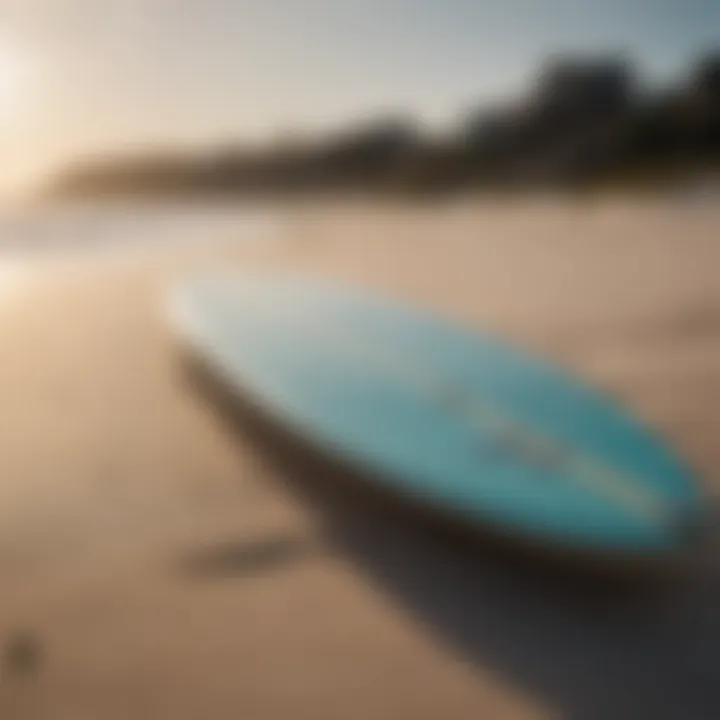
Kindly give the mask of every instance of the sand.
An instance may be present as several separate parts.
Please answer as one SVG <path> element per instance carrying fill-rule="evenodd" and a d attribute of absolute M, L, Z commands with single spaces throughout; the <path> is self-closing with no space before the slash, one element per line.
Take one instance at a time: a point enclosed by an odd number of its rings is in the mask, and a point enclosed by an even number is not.
<path fill-rule="evenodd" d="M 720 582 L 712 544 L 683 579 L 631 599 L 619 590 L 599 593 L 460 547 L 442 534 L 365 509 L 317 508 L 310 497 L 288 490 L 294 469 L 277 463 L 244 432 L 223 423 L 212 403 L 188 383 L 161 314 L 162 294 L 171 283 L 202 267 L 308 271 L 359 281 L 473 325 L 494 330 L 571 368 L 620 398 L 666 436 L 697 472 L 712 502 L 717 494 L 720 449 L 720 209 L 635 201 L 574 205 L 559 201 L 505 201 L 412 208 L 351 205 L 278 208 L 266 240 L 238 245 L 230 235 L 180 250 L 164 247 L 122 262 L 63 262 L 3 296 L 0 306 L 0 582 L 0 718 L 11 719 L 380 718 L 689 718 L 719 718 Z"/>

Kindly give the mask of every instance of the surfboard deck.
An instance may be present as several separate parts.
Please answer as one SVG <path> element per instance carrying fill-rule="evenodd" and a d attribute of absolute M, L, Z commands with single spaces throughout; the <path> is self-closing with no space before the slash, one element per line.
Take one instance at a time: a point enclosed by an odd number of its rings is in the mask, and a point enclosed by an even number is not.
<path fill-rule="evenodd" d="M 268 415 L 323 452 L 338 456 L 393 492 L 467 522 L 534 544 L 626 557 L 653 558 L 677 554 L 692 545 L 705 508 L 695 480 L 666 444 L 621 408 L 564 371 L 497 340 L 369 292 L 314 278 L 290 277 L 246 278 L 217 275 L 191 281 L 172 293 L 169 305 L 174 330 L 230 387 L 250 399 Z"/>

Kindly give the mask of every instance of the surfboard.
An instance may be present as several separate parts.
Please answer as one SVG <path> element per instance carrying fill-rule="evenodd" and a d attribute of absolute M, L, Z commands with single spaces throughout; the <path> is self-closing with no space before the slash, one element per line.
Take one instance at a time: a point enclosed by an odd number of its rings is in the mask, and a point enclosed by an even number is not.
<path fill-rule="evenodd" d="M 230 388 L 262 408 L 269 417 L 318 449 L 361 469 L 381 487 L 459 520 L 543 546 L 638 558 L 673 556 L 692 545 L 705 508 L 694 476 L 665 442 L 613 400 L 591 388 L 570 373 L 492 336 L 465 328 L 439 316 L 367 290 L 310 277 L 251 277 L 216 275 L 191 280 L 171 293 L 168 305 L 172 328 Z"/>

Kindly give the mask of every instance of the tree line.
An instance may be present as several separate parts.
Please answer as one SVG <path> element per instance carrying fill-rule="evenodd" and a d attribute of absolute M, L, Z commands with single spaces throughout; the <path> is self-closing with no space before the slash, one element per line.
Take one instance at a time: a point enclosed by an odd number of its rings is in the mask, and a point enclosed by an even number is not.
<path fill-rule="evenodd" d="M 600 183 L 656 183 L 720 166 L 720 51 L 703 56 L 675 86 L 649 89 L 642 84 L 630 63 L 621 59 L 563 57 L 551 60 L 542 68 L 531 88 L 512 103 L 468 112 L 444 136 L 429 136 L 415 120 L 401 117 L 377 118 L 319 137 L 307 139 L 289 136 L 262 148 L 235 144 L 202 153 L 167 152 L 163 154 L 108 158 L 75 165 L 54 183 L 51 192 L 62 195 L 177 194 L 219 193 L 253 195 L 344 192 L 441 193 L 471 188 L 575 187 Z"/>

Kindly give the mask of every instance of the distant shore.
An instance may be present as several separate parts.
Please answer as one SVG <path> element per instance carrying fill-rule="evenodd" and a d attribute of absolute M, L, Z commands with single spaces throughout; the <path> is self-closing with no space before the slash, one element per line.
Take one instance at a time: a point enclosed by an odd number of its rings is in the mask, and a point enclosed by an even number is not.
<path fill-rule="evenodd" d="M 314 138 L 292 133 L 262 147 L 230 143 L 191 152 L 185 149 L 86 158 L 60 175 L 48 188 L 49 195 L 76 197 L 104 197 L 118 195 L 221 195 L 255 198 L 326 194 L 351 194 L 429 196 L 465 192 L 557 188 L 570 190 L 608 186 L 646 188 L 661 187 L 720 170 L 720 52 L 710 52 L 696 63 L 680 83 L 650 90 L 643 86 L 631 64 L 621 59 L 574 56 L 555 58 L 539 71 L 534 85 L 512 102 L 466 113 L 449 132 L 429 137 L 419 122 L 405 116 L 371 118 Z"/>

